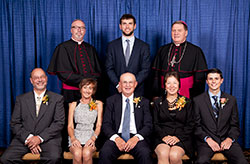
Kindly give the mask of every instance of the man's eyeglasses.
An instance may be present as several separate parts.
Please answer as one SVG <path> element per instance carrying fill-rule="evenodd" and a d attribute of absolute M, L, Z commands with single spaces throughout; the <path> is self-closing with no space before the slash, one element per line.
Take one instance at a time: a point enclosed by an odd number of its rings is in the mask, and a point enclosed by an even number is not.
<path fill-rule="evenodd" d="M 80 29 L 81 30 L 85 30 L 87 28 L 83 26 L 72 26 L 72 28 L 79 30 Z"/>

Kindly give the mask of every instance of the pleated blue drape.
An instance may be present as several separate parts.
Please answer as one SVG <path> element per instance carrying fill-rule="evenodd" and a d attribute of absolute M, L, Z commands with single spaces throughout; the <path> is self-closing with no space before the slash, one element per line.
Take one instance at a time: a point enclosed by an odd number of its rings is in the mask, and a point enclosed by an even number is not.
<path fill-rule="evenodd" d="M 189 32 L 187 40 L 201 47 L 205 54 L 209 68 L 218 67 L 223 71 L 224 77 L 223 91 L 227 92 L 235 96 L 238 100 L 241 134 L 239 141 L 244 148 L 250 148 L 250 78 L 250 40 L 250 0 L 245 0 L 153 0 L 1 0 L 0 3 L 0 110 L 0 147 L 7 147 L 11 139 L 11 133 L 9 124 L 16 96 L 32 89 L 29 79 L 30 71 L 35 67 L 41 67 L 46 70 L 56 45 L 71 38 L 70 30 L 71 22 L 77 18 L 82 19 L 86 23 L 87 31 L 84 40 L 95 46 L 102 62 L 104 63 L 107 43 L 121 35 L 119 28 L 119 19 L 125 13 L 132 13 L 135 17 L 137 21 L 137 28 L 135 31 L 135 35 L 149 44 L 151 52 L 152 61 L 159 47 L 171 41 L 171 25 L 174 21 L 182 19 L 188 23 Z M 48 88 L 53 91 L 60 93 L 60 81 L 54 76 L 49 76 Z"/>

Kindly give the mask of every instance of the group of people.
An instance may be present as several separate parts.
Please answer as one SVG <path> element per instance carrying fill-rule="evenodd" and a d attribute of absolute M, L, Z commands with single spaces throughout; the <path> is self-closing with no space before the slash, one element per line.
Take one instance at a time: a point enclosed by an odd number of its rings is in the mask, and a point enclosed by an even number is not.
<path fill-rule="evenodd" d="M 94 47 L 83 41 L 86 30 L 84 22 L 78 19 L 74 21 L 71 26 L 72 39 L 62 43 L 56 47 L 47 72 L 58 76 L 62 83 L 62 96 L 46 89 L 48 79 L 44 70 L 36 67 L 31 73 L 30 80 L 33 87 L 33 91 L 17 97 L 11 120 L 11 126 L 14 136 L 12 142 L 1 157 L 1 162 L 5 164 L 12 163 L 22 163 L 21 157 L 28 152 L 35 154 L 40 154 L 41 161 L 45 163 L 59 163 L 62 155 L 62 137 L 61 132 L 68 137 L 68 147 L 73 156 L 73 164 L 92 163 L 92 154 L 97 150 L 96 141 L 102 131 L 106 140 L 100 149 L 99 164 L 109 164 L 113 162 L 123 153 L 128 153 L 133 155 L 137 163 L 146 164 L 153 163 L 152 154 L 154 150 L 159 164 L 175 164 L 182 163 L 181 157 L 185 154 L 192 158 L 196 150 L 197 154 L 196 164 L 210 163 L 211 158 L 215 152 L 222 152 L 232 164 L 248 164 L 237 141 L 240 134 L 237 104 L 234 97 L 221 91 L 220 87 L 223 82 L 222 72 L 216 68 L 208 70 L 204 54 L 200 48 L 186 41 L 188 31 L 187 24 L 182 21 L 177 21 L 172 24 L 172 36 L 173 42 L 160 48 L 151 67 L 149 45 L 133 35 L 136 28 L 136 19 L 130 14 L 125 14 L 121 17 L 119 26 L 122 32 L 122 37 L 108 43 L 106 58 L 105 69 L 110 81 L 109 91 L 111 96 L 106 99 L 105 104 L 94 96 L 99 89 L 97 84 L 101 83 L 102 68 Z M 151 76 L 152 84 L 153 105 L 151 106 L 149 100 L 144 97 L 145 80 Z M 206 81 L 209 90 L 204 92 Z M 67 132 L 62 131 L 66 125 Z"/>

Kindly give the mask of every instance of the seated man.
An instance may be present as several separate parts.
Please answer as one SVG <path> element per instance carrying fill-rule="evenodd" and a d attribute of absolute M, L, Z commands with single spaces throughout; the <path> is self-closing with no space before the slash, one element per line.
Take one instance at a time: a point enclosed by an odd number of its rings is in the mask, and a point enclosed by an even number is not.
<path fill-rule="evenodd" d="M 121 94 L 117 94 L 112 96 L 107 99 L 103 122 L 103 131 L 105 135 L 108 139 L 100 151 L 100 155 L 99 164 L 110 164 L 117 159 L 120 155 L 124 153 L 128 153 L 133 155 L 137 163 L 142 164 L 152 164 L 152 153 L 146 141 L 151 133 L 152 129 L 152 118 L 149 109 L 149 101 L 142 97 L 135 97 L 134 93 L 137 83 L 135 76 L 131 73 L 125 73 L 121 75 L 119 85 L 121 88 Z"/>
<path fill-rule="evenodd" d="M 30 77 L 30 81 L 33 86 L 33 91 L 17 96 L 14 110 L 12 115 L 11 124 L 12 131 L 14 135 L 13 139 L 10 145 L 6 150 L 2 156 L 0 161 L 4 164 L 17 163 L 22 163 L 22 156 L 27 153 L 30 152 L 34 154 L 40 154 L 41 160 L 43 163 L 47 163 L 51 164 L 60 163 L 61 153 L 62 155 L 61 144 L 61 131 L 64 125 L 65 118 L 64 114 L 63 101 L 63 97 L 55 93 L 46 90 L 47 81 L 47 77 L 44 71 L 40 68 L 35 68 L 31 73 Z"/>
<path fill-rule="evenodd" d="M 235 97 L 221 91 L 220 87 L 223 82 L 223 78 L 222 73 L 219 69 L 214 68 L 207 71 L 206 83 L 208 84 L 209 90 L 198 96 L 194 98 L 195 121 L 196 125 L 195 134 L 197 137 L 197 150 L 198 155 L 196 163 L 201 164 L 210 163 L 211 158 L 215 152 L 219 152 L 223 153 L 231 164 L 248 164 L 245 158 L 241 148 L 237 141 L 238 136 L 239 138 L 240 132 L 238 114 L 237 103 Z"/>

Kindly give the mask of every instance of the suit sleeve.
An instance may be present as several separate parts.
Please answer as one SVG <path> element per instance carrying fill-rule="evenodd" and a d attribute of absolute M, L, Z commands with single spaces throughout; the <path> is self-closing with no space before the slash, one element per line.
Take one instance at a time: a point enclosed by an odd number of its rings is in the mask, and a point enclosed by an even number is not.
<path fill-rule="evenodd" d="M 149 108 L 149 101 L 147 99 L 143 98 L 144 100 L 142 104 L 142 107 L 141 107 L 143 110 L 142 116 L 141 116 L 143 120 L 142 120 L 143 122 L 142 127 L 137 127 L 137 133 L 141 135 L 145 138 L 145 137 L 149 137 L 151 135 L 153 126 L 152 123 L 152 118 Z M 140 110 L 140 108 L 136 109 L 134 110 Z"/>
<path fill-rule="evenodd" d="M 237 140 L 240 134 L 239 122 L 238 111 L 237 103 L 235 97 L 233 100 L 233 105 L 232 109 L 233 108 L 231 116 L 230 124 L 230 128 L 228 133 L 228 137 L 232 138 L 233 139 Z"/>
<path fill-rule="evenodd" d="M 159 104 L 160 103 L 159 100 L 155 100 L 157 101 L 154 101 L 153 114 L 153 118 L 154 132 L 156 136 L 156 137 L 161 139 L 165 136 L 166 136 L 165 132 L 163 131 L 160 125 L 159 119 L 158 119 L 160 107 Z"/>
<path fill-rule="evenodd" d="M 119 81 L 119 76 L 118 78 L 115 72 L 115 54 L 113 46 L 110 43 L 107 48 L 106 56 L 106 60 L 105 65 L 107 74 L 112 84 L 115 86 L 117 85 Z"/>
<path fill-rule="evenodd" d="M 161 47 L 158 51 L 156 55 L 152 64 L 152 74 L 151 72 L 152 79 L 151 77 L 152 81 L 152 92 L 153 96 L 160 96 L 161 94 L 161 73 L 163 60 L 162 57 L 161 58 L 163 52 L 162 51 L 163 48 Z"/>
<path fill-rule="evenodd" d="M 110 98 L 108 98 L 106 104 L 103 120 L 103 124 L 102 125 L 103 131 L 106 137 L 109 138 L 113 135 L 117 133 L 115 130 L 115 118 L 113 117 L 114 113 L 114 105 L 113 100 L 112 102 Z"/>
<path fill-rule="evenodd" d="M 148 77 L 150 70 L 150 52 L 149 45 L 145 44 L 146 45 L 143 45 L 140 52 L 141 58 L 140 57 L 141 63 L 141 67 L 140 71 L 136 74 L 136 79 L 138 83 L 138 85 L 139 85 L 144 82 L 147 77 Z"/>
<path fill-rule="evenodd" d="M 194 99 L 194 112 L 195 128 L 195 136 L 196 136 L 202 141 L 204 141 L 204 138 L 209 135 L 204 132 L 206 131 L 203 131 L 201 123 L 201 116 L 200 111 L 201 113 L 201 108 L 202 106 L 198 103 L 199 101 L 198 99 Z"/>
<path fill-rule="evenodd" d="M 181 135 L 177 135 L 178 138 L 183 141 L 188 140 L 190 139 L 190 135 L 193 133 L 194 127 L 193 111 L 191 100 L 187 100 L 190 102 L 187 103 L 185 109 L 186 107 L 186 118 L 183 119 L 187 120 L 185 122 L 185 124 L 183 128 L 183 133 Z"/>
<path fill-rule="evenodd" d="M 12 131 L 15 136 L 16 137 L 22 142 L 24 143 L 26 139 L 31 132 L 27 130 L 26 129 L 23 124 L 22 122 L 23 120 L 22 115 L 21 104 L 21 100 L 19 96 L 17 96 L 14 109 L 13 112 L 11 120 L 11 127 Z"/>
<path fill-rule="evenodd" d="M 56 101 L 56 103 L 54 107 L 55 108 L 54 117 L 52 123 L 39 134 L 38 135 L 43 138 L 45 142 L 48 140 L 52 139 L 57 136 L 60 135 L 61 131 L 62 130 L 65 123 L 65 116 L 64 107 L 63 103 L 64 101 L 62 96 L 60 96 Z"/>

